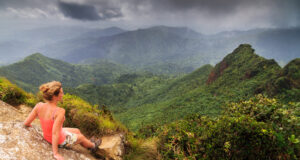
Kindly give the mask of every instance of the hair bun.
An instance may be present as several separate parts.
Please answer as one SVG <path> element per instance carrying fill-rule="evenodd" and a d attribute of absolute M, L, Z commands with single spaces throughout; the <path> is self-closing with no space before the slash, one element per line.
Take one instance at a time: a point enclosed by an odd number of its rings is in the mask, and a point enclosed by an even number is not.
<path fill-rule="evenodd" d="M 50 101 L 52 100 L 53 96 L 58 96 L 59 92 L 60 94 L 61 83 L 57 81 L 53 81 L 51 82 L 50 82 L 43 84 L 39 87 L 39 89 L 43 94 L 44 99 Z"/>
<path fill-rule="evenodd" d="M 49 90 L 49 86 L 46 85 L 48 84 L 44 84 L 40 86 L 39 89 L 40 91 L 44 93 L 48 91 Z"/>

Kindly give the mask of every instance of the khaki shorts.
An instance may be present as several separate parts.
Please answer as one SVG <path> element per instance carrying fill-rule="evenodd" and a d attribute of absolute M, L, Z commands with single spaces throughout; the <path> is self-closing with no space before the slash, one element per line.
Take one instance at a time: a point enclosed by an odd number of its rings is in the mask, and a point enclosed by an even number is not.
<path fill-rule="evenodd" d="M 64 131 L 66 135 L 65 141 L 61 144 L 58 146 L 62 148 L 65 147 L 63 148 L 68 148 L 74 145 L 77 140 L 77 135 L 73 133 L 69 132 L 65 130 Z"/>

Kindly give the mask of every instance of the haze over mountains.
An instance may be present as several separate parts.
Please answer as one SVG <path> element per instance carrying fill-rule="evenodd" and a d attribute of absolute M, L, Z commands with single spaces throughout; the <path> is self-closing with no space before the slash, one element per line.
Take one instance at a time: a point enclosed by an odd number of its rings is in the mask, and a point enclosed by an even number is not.
<path fill-rule="evenodd" d="M 104 29 L 96 29 L 83 27 L 71 26 L 52 26 L 27 30 L 22 31 L 18 31 L 14 33 L 9 33 L 3 34 L 0 38 L 0 49 L 1 57 L 0 64 L 9 64 L 21 60 L 27 56 L 38 52 L 45 54 L 42 46 L 54 44 L 61 41 L 71 39 L 76 37 L 80 37 L 84 39 L 86 37 L 90 38 L 95 37 L 108 35 L 112 35 L 123 31 L 118 28 L 113 27 Z M 63 55 L 63 54 L 55 52 L 55 48 L 60 46 L 55 46 L 52 48 L 50 47 L 46 50 L 50 51 L 54 51 L 47 54 L 50 57 L 58 57 Z M 72 48 L 75 46 L 66 46 L 66 48 Z M 77 43 L 74 45 L 78 45 L 81 43 Z"/>
<path fill-rule="evenodd" d="M 156 26 L 148 28 L 128 31 L 115 27 L 104 29 L 77 27 L 54 27 L 40 28 L 12 34 L 8 34 L 0 39 L 0 47 L 1 59 L 0 64 L 8 64 L 20 60 L 26 56 L 36 52 L 40 52 L 49 57 L 60 59 L 72 63 L 89 63 L 96 59 L 105 59 L 120 64 L 124 64 L 133 67 L 151 67 L 167 63 L 183 68 L 189 72 L 205 64 L 215 64 L 223 58 L 228 53 L 241 43 L 250 43 L 260 55 L 269 58 L 273 58 L 283 65 L 300 55 L 300 28 L 276 29 L 258 29 L 246 31 L 235 31 L 223 32 L 212 35 L 205 35 L 187 28 L 160 26 Z"/>

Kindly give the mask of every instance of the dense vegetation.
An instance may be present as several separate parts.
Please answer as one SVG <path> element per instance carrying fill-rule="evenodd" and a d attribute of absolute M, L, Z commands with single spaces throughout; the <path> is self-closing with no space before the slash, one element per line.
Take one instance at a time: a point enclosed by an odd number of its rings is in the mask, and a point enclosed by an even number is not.
<path fill-rule="evenodd" d="M 159 151 L 164 159 L 296 159 L 300 158 L 300 129 L 299 125 L 300 119 L 300 103 L 295 103 L 283 104 L 274 99 L 267 98 L 261 95 L 258 95 L 248 100 L 235 103 L 231 103 L 224 106 L 224 113 L 220 116 L 216 118 L 212 118 L 197 114 L 176 122 L 174 122 L 164 127 L 159 131 L 160 145 Z"/>
<path fill-rule="evenodd" d="M 14 105 L 26 104 L 30 106 L 34 106 L 37 102 L 37 99 L 33 94 L 27 93 L 16 85 L 10 82 L 10 81 L 3 77 L 0 77 L 0 100 L 1 100 L 7 103 L 16 106 Z"/>
<path fill-rule="evenodd" d="M 162 75 L 155 75 L 148 72 L 143 73 L 123 74 L 115 80 L 115 83 L 111 84 L 96 86 L 97 85 L 85 84 L 81 85 L 76 88 L 65 88 L 66 92 L 78 95 L 84 99 L 94 104 L 104 105 L 111 106 L 115 107 L 110 109 L 116 111 L 119 110 L 123 110 L 133 106 L 138 106 L 140 103 L 140 101 L 143 101 L 152 94 L 158 89 L 173 79 L 173 78 L 168 76 Z"/>
<path fill-rule="evenodd" d="M 115 114 L 119 119 L 131 129 L 136 130 L 143 126 L 160 124 L 173 121 L 182 118 L 186 115 L 193 113 L 198 113 L 204 115 L 216 116 L 220 114 L 221 109 L 220 107 L 228 102 L 235 102 L 247 99 L 259 93 L 265 93 L 275 97 L 269 93 L 271 87 L 265 87 L 268 86 L 275 86 L 270 81 L 277 79 L 279 74 L 291 66 L 288 65 L 282 69 L 274 60 L 268 60 L 255 54 L 250 45 L 241 45 L 230 54 L 228 55 L 212 69 L 211 67 L 205 66 L 192 73 L 168 83 L 157 90 L 157 92 L 149 97 L 144 97 L 139 106 L 133 106 L 124 112 Z M 299 86 L 295 85 L 292 85 L 288 88 L 283 89 L 275 95 L 282 101 L 282 96 L 278 95 L 283 94 L 286 92 L 290 93 L 289 98 L 290 101 L 299 101 Z M 298 65 L 292 65 L 297 68 L 292 70 L 289 74 L 296 76 L 300 66 Z M 294 83 L 299 83 L 299 79 L 294 79 Z"/>
<path fill-rule="evenodd" d="M 258 89 L 260 89 L 265 90 L 269 95 L 274 96 L 286 102 L 293 101 L 300 101 L 300 89 L 299 91 L 300 85 L 300 58 L 297 58 L 288 63 L 277 75 L 276 78 L 270 79 L 263 87 Z"/>
<path fill-rule="evenodd" d="M 82 132 L 86 135 L 93 136 L 100 136 L 109 134 L 120 133 L 128 133 L 127 128 L 120 123 L 114 120 L 110 112 L 106 111 L 105 108 L 99 108 L 99 106 L 95 105 L 93 106 L 88 103 L 80 98 L 73 95 L 66 94 L 63 98 L 63 103 L 62 103 L 58 105 L 66 110 L 66 120 L 64 124 L 66 126 L 78 128 L 80 128 Z"/>

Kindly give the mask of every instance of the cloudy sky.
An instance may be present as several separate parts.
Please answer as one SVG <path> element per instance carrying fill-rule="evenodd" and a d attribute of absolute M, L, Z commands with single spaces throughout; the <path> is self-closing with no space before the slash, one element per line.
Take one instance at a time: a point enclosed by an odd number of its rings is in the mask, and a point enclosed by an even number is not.
<path fill-rule="evenodd" d="M 117 26 L 126 29 L 130 29 L 143 28 L 155 25 L 182 26 L 191 28 L 203 33 L 214 33 L 229 30 L 246 30 L 256 28 L 283 28 L 300 26 L 300 0 L 0 0 L 0 30 L 3 32 L 20 29 L 34 28 L 52 25 L 75 25 L 104 28 L 111 26 Z"/>

